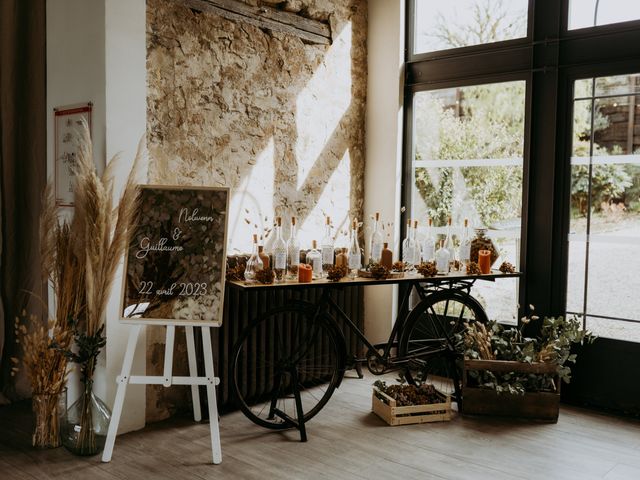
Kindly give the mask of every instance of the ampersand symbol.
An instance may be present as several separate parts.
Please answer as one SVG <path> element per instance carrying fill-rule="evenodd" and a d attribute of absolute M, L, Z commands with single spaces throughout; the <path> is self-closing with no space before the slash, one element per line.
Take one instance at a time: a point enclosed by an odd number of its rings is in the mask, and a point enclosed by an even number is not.
<path fill-rule="evenodd" d="M 181 229 L 179 228 L 175 228 L 173 232 L 173 233 L 172 237 L 174 241 L 177 241 L 180 237 L 182 233 Z"/>

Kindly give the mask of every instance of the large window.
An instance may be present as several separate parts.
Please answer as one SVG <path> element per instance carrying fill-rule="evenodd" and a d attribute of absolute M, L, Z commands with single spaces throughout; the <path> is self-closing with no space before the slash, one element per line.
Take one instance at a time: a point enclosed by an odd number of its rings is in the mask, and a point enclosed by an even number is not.
<path fill-rule="evenodd" d="M 571 203 L 567 292 L 567 312 L 583 317 L 587 326 L 600 336 L 640 342 L 640 312 L 637 298 L 640 291 L 640 255 L 640 74 L 582 79 L 574 83 L 572 154 L 571 161 Z"/>
<path fill-rule="evenodd" d="M 525 37 L 527 33 L 527 22 L 528 0 L 463 0 L 453 1 L 431 0 L 420 0 L 415 3 L 414 53 L 423 53 L 461 47 L 485 44 Z"/>
<path fill-rule="evenodd" d="M 525 108 L 525 81 L 514 81 L 417 92 L 413 97 L 414 152 L 412 165 L 411 216 L 418 219 L 432 219 L 438 234 L 444 235 L 448 217 L 452 218 L 455 234 L 458 238 L 466 218 L 472 227 L 486 228 L 501 254 L 497 262 L 508 261 L 518 266 L 520 261 Z M 505 322 L 515 322 L 517 318 L 517 281 L 511 278 L 492 285 L 478 285 L 473 293 L 484 305 L 490 317 Z"/>
<path fill-rule="evenodd" d="M 637 221 L 640 225 L 639 175 L 640 135 L 640 81 L 634 72 L 640 72 L 640 20 L 640 1 L 592 0 L 561 0 L 546 2 L 518 0 L 409 0 L 408 5 L 407 36 L 404 204 L 408 207 L 405 216 L 425 221 L 429 216 L 440 229 L 450 215 L 458 231 L 465 217 L 474 227 L 487 226 L 503 257 L 526 272 L 521 282 L 501 282 L 474 288 L 492 318 L 515 323 L 531 303 L 545 313 L 586 315 L 588 325 L 606 336 L 628 339 L 631 331 L 639 319 L 631 297 L 639 285 L 632 281 L 640 261 Z"/>

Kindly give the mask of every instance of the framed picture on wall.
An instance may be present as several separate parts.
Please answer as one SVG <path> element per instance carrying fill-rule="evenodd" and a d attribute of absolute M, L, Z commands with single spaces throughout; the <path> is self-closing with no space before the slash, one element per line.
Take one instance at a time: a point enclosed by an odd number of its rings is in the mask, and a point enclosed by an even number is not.
<path fill-rule="evenodd" d="M 54 177 L 56 205 L 70 207 L 74 206 L 74 170 L 78 152 L 78 145 L 82 122 L 86 121 L 91 134 L 92 102 L 81 104 L 54 108 L 54 140 L 55 144 L 54 151 Z"/>

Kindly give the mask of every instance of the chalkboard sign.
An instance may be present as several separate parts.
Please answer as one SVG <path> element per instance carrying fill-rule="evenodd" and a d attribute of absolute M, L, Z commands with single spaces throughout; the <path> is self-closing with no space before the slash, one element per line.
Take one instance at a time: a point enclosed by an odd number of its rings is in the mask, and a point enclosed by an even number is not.
<path fill-rule="evenodd" d="M 122 298 L 122 319 L 132 323 L 176 324 L 194 325 L 220 325 L 222 321 L 226 259 L 226 239 L 229 192 L 227 188 L 211 187 L 188 187 L 140 186 L 138 216 L 131 235 L 125 262 L 125 275 Z"/>

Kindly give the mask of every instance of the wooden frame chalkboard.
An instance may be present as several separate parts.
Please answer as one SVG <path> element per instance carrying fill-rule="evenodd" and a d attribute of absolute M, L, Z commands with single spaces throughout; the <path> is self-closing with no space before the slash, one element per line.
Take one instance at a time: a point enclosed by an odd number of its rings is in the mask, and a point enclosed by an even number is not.
<path fill-rule="evenodd" d="M 125 260 L 120 314 L 122 322 L 170 325 L 220 326 L 222 322 L 225 281 L 229 188 L 222 187 L 144 186 L 139 186 L 137 219 L 131 233 Z"/>

